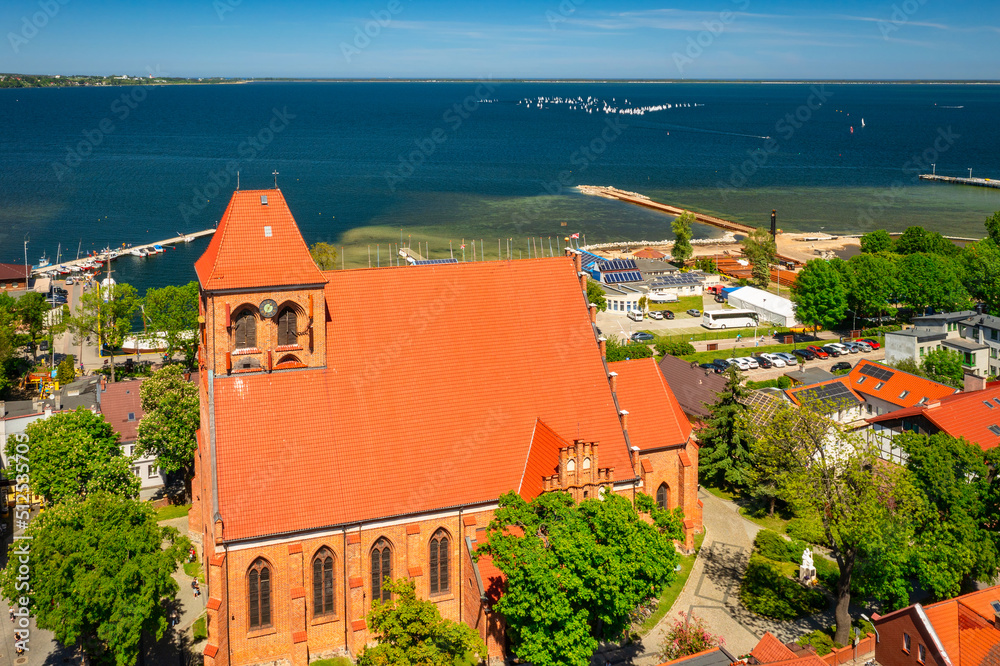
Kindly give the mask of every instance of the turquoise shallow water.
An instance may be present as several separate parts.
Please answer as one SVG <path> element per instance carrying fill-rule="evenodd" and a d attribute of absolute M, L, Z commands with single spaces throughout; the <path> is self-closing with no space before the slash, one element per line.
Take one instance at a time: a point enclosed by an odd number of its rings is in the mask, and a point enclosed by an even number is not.
<path fill-rule="evenodd" d="M 0 90 L 0 262 L 22 258 L 24 235 L 30 234 L 29 260 L 63 251 L 161 239 L 182 231 L 211 227 L 220 216 L 239 170 L 242 187 L 272 187 L 274 170 L 308 242 L 323 240 L 348 246 L 348 263 L 365 262 L 368 243 L 429 242 L 432 255 L 447 254 L 449 240 L 483 238 L 489 254 L 501 237 L 527 252 L 528 238 L 584 233 L 589 241 L 669 238 L 669 219 L 646 210 L 575 193 L 574 184 L 605 184 L 645 193 L 655 199 L 754 224 L 765 224 L 773 207 L 783 229 L 859 232 L 881 227 L 897 230 L 914 223 L 952 235 L 981 236 L 983 218 L 1000 207 L 1000 190 L 920 183 L 915 174 L 932 169 L 948 175 L 1000 176 L 1000 137 L 993 127 L 1000 110 L 1000 87 L 976 85 L 561 84 L 563 83 L 280 83 L 216 86 Z M 200 241 L 152 259 L 117 261 L 118 277 L 144 287 L 193 278 L 192 262 L 206 245 Z M 646 113 L 603 113 L 606 108 Z"/>

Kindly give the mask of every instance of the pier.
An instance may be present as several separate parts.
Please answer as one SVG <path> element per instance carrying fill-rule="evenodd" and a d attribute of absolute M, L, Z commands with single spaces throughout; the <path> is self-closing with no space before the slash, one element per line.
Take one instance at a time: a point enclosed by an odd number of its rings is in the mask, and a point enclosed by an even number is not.
<path fill-rule="evenodd" d="M 579 191 L 585 194 L 610 198 L 659 211 L 674 216 L 678 216 L 687 211 L 678 207 L 656 202 L 643 195 L 633 192 L 628 192 L 612 187 L 582 185 L 577 187 Z M 699 223 L 705 224 L 736 233 L 749 234 L 754 231 L 754 227 L 691 211 Z"/>
<path fill-rule="evenodd" d="M 917 177 L 922 180 L 944 182 L 953 184 L 974 186 L 996 188 L 1000 188 L 1000 180 L 996 180 L 987 178 L 971 178 L 942 176 L 934 174 L 922 174 Z"/>
<path fill-rule="evenodd" d="M 128 255 L 133 250 L 150 250 L 156 245 L 164 246 L 190 242 L 197 238 L 214 234 L 216 229 L 212 228 L 189 233 L 164 240 L 138 245 L 134 245 L 127 248 L 110 248 L 111 254 L 107 252 L 101 252 L 95 255 L 65 261 L 38 268 L 32 268 L 32 276 L 44 275 L 50 272 L 75 268 L 87 264 L 93 259 L 97 258 L 103 261 L 109 261 L 115 258 Z"/>

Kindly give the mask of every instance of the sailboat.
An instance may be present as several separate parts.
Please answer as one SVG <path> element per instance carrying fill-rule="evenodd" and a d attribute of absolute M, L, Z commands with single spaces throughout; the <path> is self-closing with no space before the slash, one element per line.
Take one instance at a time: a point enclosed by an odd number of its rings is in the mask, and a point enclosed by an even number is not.
<path fill-rule="evenodd" d="M 864 128 L 865 126 L 865 122 L 863 117 L 861 120 L 861 127 Z"/>

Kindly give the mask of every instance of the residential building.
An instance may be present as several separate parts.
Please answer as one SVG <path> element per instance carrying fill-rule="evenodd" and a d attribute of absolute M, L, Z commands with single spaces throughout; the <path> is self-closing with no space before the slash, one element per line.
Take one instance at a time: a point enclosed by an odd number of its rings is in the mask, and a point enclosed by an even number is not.
<path fill-rule="evenodd" d="M 490 562 L 473 559 L 501 497 L 513 491 L 528 501 L 544 492 L 565 491 L 577 500 L 647 492 L 668 509 L 683 509 L 683 543 L 689 549 L 702 524 L 697 498 L 697 445 L 679 416 L 681 410 L 651 361 L 609 365 L 596 331 L 596 307 L 588 307 L 581 255 L 506 262 L 471 262 L 322 272 L 316 267 L 280 190 L 235 192 L 205 253 L 194 265 L 200 283 L 200 425 L 189 529 L 203 547 L 208 616 L 205 666 L 280 663 L 296 666 L 340 654 L 356 654 L 374 638 L 365 619 L 374 599 L 386 599 L 385 578 L 409 578 L 420 597 L 433 600 L 444 617 L 469 624 L 486 641 L 491 664 L 501 662 L 507 649 L 502 620 L 492 609 L 502 576 Z M 546 316 L 539 318 L 536 304 L 508 299 L 512 289 L 544 294 Z M 488 317 L 491 335 L 479 336 L 476 327 Z M 393 312 L 393 317 L 371 319 L 369 312 Z"/>
<path fill-rule="evenodd" d="M 850 388 L 865 399 L 867 416 L 879 415 L 937 400 L 957 392 L 955 388 L 935 381 L 864 359 L 860 359 L 847 376 Z"/>
<path fill-rule="evenodd" d="M 913 318 L 913 328 L 887 333 L 885 337 L 885 362 L 892 364 L 905 360 L 911 360 L 919 364 L 927 354 L 940 349 L 946 349 L 961 354 L 964 367 L 971 372 L 984 376 L 990 373 L 991 367 L 1000 367 L 1000 359 L 994 359 L 991 366 L 991 348 L 978 339 L 977 324 L 962 323 L 976 318 L 977 313 L 973 311 L 950 312 Z M 1000 350 L 1000 340 L 996 346 Z"/>
<path fill-rule="evenodd" d="M 659 363 L 659 369 L 685 415 L 695 428 L 701 428 L 709 415 L 709 406 L 715 403 L 720 392 L 724 390 L 726 383 L 726 376 L 699 367 L 698 363 L 683 360 L 666 354 Z"/>
<path fill-rule="evenodd" d="M 865 400 L 858 393 L 851 389 L 849 381 L 846 377 L 840 377 L 819 383 L 787 389 L 783 392 L 795 406 L 809 405 L 839 424 L 849 424 L 863 419 L 865 414 Z"/>
<path fill-rule="evenodd" d="M 998 663 L 1000 650 L 1000 585 L 925 606 L 917 604 L 884 615 L 872 614 L 872 620 L 878 635 L 874 658 L 883 666 L 984 666 Z"/>
<path fill-rule="evenodd" d="M 977 314 L 960 321 L 958 325 L 959 337 L 967 341 L 987 347 L 987 368 L 981 371 L 981 376 L 1000 376 L 1000 317 L 984 314 Z"/>
<path fill-rule="evenodd" d="M 100 393 L 100 411 L 105 418 L 119 434 L 123 451 L 126 456 L 137 455 L 136 445 L 138 425 L 144 414 L 140 399 L 140 389 L 146 378 L 136 378 L 113 383 L 103 383 Z M 139 455 L 132 463 L 133 473 L 140 479 L 142 492 L 164 486 L 165 477 L 160 470 L 155 455 Z"/>
<path fill-rule="evenodd" d="M 665 260 L 668 256 L 667 254 L 651 248 L 647 247 L 634 252 L 633 257 L 637 259 L 644 259 Z"/>
<path fill-rule="evenodd" d="M 730 306 L 739 309 L 751 310 L 758 313 L 761 324 L 767 327 L 767 321 L 779 328 L 789 328 L 798 325 L 795 315 L 795 307 L 793 302 L 788 299 L 754 287 L 743 287 L 728 293 L 728 302 Z"/>
<path fill-rule="evenodd" d="M 27 291 L 29 288 L 31 271 L 30 267 L 24 265 L 0 263 L 0 292 L 9 291 Z"/>
<path fill-rule="evenodd" d="M 673 300 L 686 296 L 702 296 L 705 292 L 705 286 L 718 283 L 718 276 L 711 274 L 707 274 L 699 270 L 679 271 L 669 274 L 662 274 L 648 278 L 646 284 L 651 301 L 664 301 L 668 297 Z"/>
<path fill-rule="evenodd" d="M 681 272 L 678 268 L 664 259 L 643 258 L 636 256 L 633 260 L 637 268 L 644 278 L 649 278 L 676 274 Z"/>

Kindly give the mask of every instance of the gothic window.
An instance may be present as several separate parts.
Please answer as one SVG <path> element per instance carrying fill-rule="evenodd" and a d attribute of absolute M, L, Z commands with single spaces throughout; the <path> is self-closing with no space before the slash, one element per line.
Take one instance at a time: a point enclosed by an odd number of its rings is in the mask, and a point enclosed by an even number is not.
<path fill-rule="evenodd" d="M 657 490 L 656 495 L 656 502 L 659 507 L 664 510 L 668 510 L 669 498 L 669 489 L 666 483 L 662 483 Z"/>
<path fill-rule="evenodd" d="M 389 542 L 384 538 L 380 538 L 375 544 L 371 552 L 371 584 L 372 600 L 389 601 L 390 594 L 384 583 L 392 578 L 391 548 Z"/>
<path fill-rule="evenodd" d="M 249 625 L 251 629 L 271 626 L 271 576 L 269 564 L 261 558 L 257 558 L 251 566 L 248 575 L 248 595 Z"/>
<path fill-rule="evenodd" d="M 238 313 L 234 319 L 235 349 L 254 348 L 257 346 L 256 323 L 256 318 L 252 311 L 245 309 Z"/>
<path fill-rule="evenodd" d="M 313 617 L 334 614 L 334 559 L 331 551 L 324 547 L 315 555 L 313 562 Z"/>
<path fill-rule="evenodd" d="M 450 540 L 448 534 L 442 529 L 438 529 L 431 538 L 429 559 L 430 571 L 430 594 L 446 593 L 450 591 L 449 566 L 449 552 Z"/>
<path fill-rule="evenodd" d="M 283 356 L 279 359 L 275 369 L 281 369 L 305 367 L 305 366 L 297 356 L 289 354 Z"/>
<path fill-rule="evenodd" d="M 278 346 L 294 345 L 298 345 L 297 336 L 297 313 L 292 307 L 288 307 L 281 312 L 276 319 L 278 327 Z"/>

